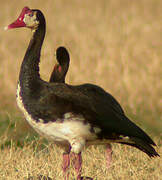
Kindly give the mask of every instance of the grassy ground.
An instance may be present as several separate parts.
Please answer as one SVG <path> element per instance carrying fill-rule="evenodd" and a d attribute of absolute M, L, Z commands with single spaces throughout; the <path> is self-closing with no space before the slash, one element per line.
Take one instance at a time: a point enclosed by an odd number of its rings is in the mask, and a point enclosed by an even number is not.
<path fill-rule="evenodd" d="M 160 0 L 143 0 L 139 1 L 121 0 L 116 1 L 112 0 L 98 0 L 79 1 L 73 0 L 69 1 L 63 0 L 56 1 L 50 0 L 45 1 L 41 0 L 37 1 L 36 0 L 28 1 L 7 0 L 1 2 L 0 21 L 0 87 L 1 91 L 0 98 L 0 142 L 1 146 L 0 167 L 0 179 L 22 179 L 30 175 L 45 174 L 57 180 L 62 179 L 62 175 L 60 170 L 61 164 L 60 149 L 49 143 L 49 146 L 40 140 L 34 140 L 34 133 L 25 122 L 22 115 L 17 108 L 15 100 L 16 84 L 18 77 L 20 66 L 29 40 L 31 36 L 31 31 L 24 29 L 11 30 L 7 32 L 3 31 L 3 27 L 15 20 L 24 6 L 41 9 L 46 18 L 47 24 L 47 33 L 42 52 L 41 71 L 41 75 L 43 79 L 48 80 L 55 61 L 54 53 L 57 47 L 61 45 L 66 46 L 70 53 L 71 57 L 71 62 L 69 72 L 67 76 L 67 82 L 71 84 L 80 84 L 86 82 L 98 84 L 115 96 L 122 105 L 129 117 L 147 132 L 151 135 L 158 145 L 158 152 L 162 153 L 162 115 L 161 111 L 162 83 L 161 79 L 162 75 L 162 53 L 161 49 L 162 45 L 162 38 L 161 34 L 162 28 L 161 23 L 162 15 L 161 11 L 162 3 Z M 83 174 L 93 177 L 98 180 L 117 179 L 162 179 L 161 174 L 161 158 L 151 160 L 137 150 L 118 145 L 114 145 L 114 154 L 112 167 L 108 172 L 105 168 L 105 162 L 104 158 L 103 147 L 93 147 L 89 148 L 83 152 L 84 163 L 83 170 Z"/>
<path fill-rule="evenodd" d="M 137 150 L 125 146 L 115 145 L 113 147 L 114 152 L 113 157 L 113 162 L 111 167 L 108 171 L 106 168 L 106 164 L 104 154 L 104 147 L 97 147 L 93 146 L 88 148 L 83 151 L 83 176 L 87 176 L 92 177 L 96 180 L 123 180 L 127 179 L 132 180 L 158 180 L 162 179 L 161 175 L 162 169 L 161 165 L 162 161 L 158 158 L 154 159 L 150 159 L 141 152 Z M 0 159 L 0 179 L 6 180 L 17 179 L 24 180 L 30 177 L 36 177 L 39 175 L 44 175 L 50 177 L 54 180 L 62 180 L 63 178 L 61 170 L 61 164 L 62 158 L 61 156 L 62 150 L 52 144 L 50 144 L 42 149 L 42 143 L 33 141 L 33 143 L 27 144 L 22 148 L 12 145 L 10 148 L 6 148 L 0 151 L 1 154 Z M 162 153 L 162 141 L 160 142 L 157 138 L 156 140 L 160 146 L 159 153 Z M 70 180 L 72 179 L 74 173 L 71 167 L 71 176 Z"/>

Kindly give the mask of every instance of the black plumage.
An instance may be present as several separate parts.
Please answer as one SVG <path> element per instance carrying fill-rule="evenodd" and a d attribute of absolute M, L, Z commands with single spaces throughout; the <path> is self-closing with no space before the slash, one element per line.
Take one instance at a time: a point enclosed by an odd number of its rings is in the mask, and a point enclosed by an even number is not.
<path fill-rule="evenodd" d="M 45 20 L 43 14 L 38 10 L 32 10 L 37 12 L 37 18 L 39 21 L 39 25 L 34 34 L 31 40 L 28 48 L 25 55 L 21 68 L 19 80 L 21 89 L 21 94 L 23 101 L 25 107 L 29 114 L 36 120 L 43 119 L 44 123 L 53 122 L 60 118 L 63 118 L 63 115 L 68 112 L 71 112 L 75 115 L 82 114 L 85 120 L 93 126 L 99 127 L 102 131 L 98 134 L 100 138 L 106 138 L 112 137 L 111 133 L 120 136 L 120 135 L 138 138 L 142 141 L 151 145 L 156 145 L 147 134 L 127 118 L 123 110 L 120 105 L 113 96 L 106 92 L 101 88 L 97 86 L 90 84 L 85 84 L 76 86 L 72 86 L 67 84 L 61 83 L 49 83 L 44 81 L 40 79 L 39 70 L 40 53 L 42 44 L 44 39 L 45 31 Z"/>
<path fill-rule="evenodd" d="M 69 54 L 65 47 L 59 47 L 58 49 L 57 47 L 56 54 L 56 58 L 58 62 L 59 63 L 55 65 L 52 73 L 50 77 L 49 83 L 50 82 L 54 82 L 65 83 L 65 77 L 67 73 L 69 66 L 70 59 Z"/>
<path fill-rule="evenodd" d="M 76 154 L 80 153 L 82 149 L 82 145 L 91 144 L 102 144 L 111 142 L 125 144 L 135 147 L 144 152 L 150 157 L 159 156 L 152 145 L 156 145 L 151 138 L 140 128 L 128 119 L 119 103 L 117 101 L 112 95 L 108 93 L 98 86 L 91 84 L 86 84 L 75 86 L 69 85 L 65 83 L 65 76 L 67 72 L 69 64 L 64 64 L 66 71 L 61 71 L 64 73 L 60 79 L 56 79 L 60 76 L 50 78 L 50 83 L 42 80 L 39 74 L 39 66 L 41 49 L 45 34 L 45 19 L 40 10 L 31 10 L 28 8 L 23 9 L 22 13 L 32 15 L 32 21 L 34 18 L 34 25 L 26 23 L 24 26 L 31 28 L 33 31 L 33 36 L 30 42 L 21 67 L 18 86 L 17 101 L 20 108 L 22 110 L 28 121 L 34 128 L 40 132 L 43 131 L 44 135 L 51 133 L 52 138 L 56 142 L 58 141 L 64 145 L 69 147 L 70 150 Z M 74 129 L 70 130 L 70 136 L 64 134 L 63 130 L 56 129 L 58 132 L 46 130 L 47 127 L 54 127 L 58 125 L 62 127 L 65 123 L 72 123 L 68 127 L 78 124 L 77 127 L 80 127 L 77 132 L 73 133 Z M 69 60 L 69 53 L 64 50 L 65 54 L 59 53 L 57 58 L 65 57 Z M 26 22 L 25 18 L 22 23 Z M 65 117 L 68 113 L 69 117 Z M 80 128 L 82 132 L 79 132 Z M 58 62 L 63 63 L 65 62 Z"/>

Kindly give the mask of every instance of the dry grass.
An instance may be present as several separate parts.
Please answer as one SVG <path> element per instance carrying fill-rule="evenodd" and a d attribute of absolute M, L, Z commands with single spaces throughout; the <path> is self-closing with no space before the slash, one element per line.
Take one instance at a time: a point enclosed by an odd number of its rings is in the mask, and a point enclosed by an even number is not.
<path fill-rule="evenodd" d="M 71 84 L 80 84 L 86 82 L 98 84 L 111 93 L 117 98 L 124 108 L 129 116 L 148 132 L 158 136 L 157 140 L 160 144 L 159 136 L 162 130 L 162 116 L 161 111 L 162 83 L 161 79 L 162 75 L 162 53 L 161 49 L 162 45 L 162 38 L 161 34 L 162 28 L 161 23 L 162 15 L 161 11 L 162 3 L 160 0 L 143 0 L 139 1 L 121 0 L 99 0 L 101 1 L 87 0 L 80 1 L 74 0 L 69 1 L 63 0 L 55 1 L 51 0 L 27 1 L 7 0 L 1 2 L 0 21 L 0 37 L 1 41 L 0 50 L 0 87 L 1 91 L 0 100 L 0 122 L 5 122 L 5 118 L 14 121 L 18 118 L 21 119 L 21 115 L 18 111 L 16 106 L 15 99 L 16 84 L 18 77 L 20 67 L 31 33 L 27 30 L 18 29 L 7 32 L 3 31 L 3 27 L 7 25 L 17 18 L 22 8 L 27 5 L 31 8 L 37 8 L 42 10 L 47 20 L 47 33 L 42 52 L 41 71 L 42 78 L 48 80 L 54 64 L 54 52 L 58 46 L 63 45 L 67 47 L 70 52 L 71 58 L 71 64 L 67 78 L 67 82 Z M 115 146 L 114 158 L 114 162 L 110 171 L 106 171 L 104 164 L 104 157 L 102 152 L 102 148 L 92 148 L 83 153 L 85 161 L 83 169 L 85 174 L 99 179 L 160 179 L 160 158 L 150 160 L 137 151 L 128 149 L 120 146 Z M 57 180 L 62 178 L 60 170 L 60 153 L 58 148 L 54 148 L 50 145 L 48 153 L 47 150 L 37 152 L 29 145 L 25 145 L 23 149 L 12 146 L 1 150 L 0 162 L 0 179 L 22 179 L 28 175 L 46 174 Z M 21 137 L 21 132 L 18 127 L 25 132 L 26 126 L 21 125 L 25 122 L 22 121 L 12 133 L 13 137 Z M 159 152 L 162 152 L 162 147 L 159 147 Z M 5 141 L 2 135 L 1 142 Z M 124 150 L 124 154 L 120 152 Z"/>
<path fill-rule="evenodd" d="M 162 179 L 161 175 L 162 169 L 160 158 L 150 159 L 145 155 L 137 150 L 125 146 L 115 145 L 113 147 L 114 151 L 113 158 L 113 162 L 111 167 L 108 171 L 106 168 L 106 165 L 103 147 L 97 147 L 93 146 L 88 148 L 83 151 L 83 176 L 87 176 L 92 177 L 96 180 L 123 180 L 127 179 L 132 180 L 158 180 Z M 24 180 L 30 177 L 36 177 L 39 175 L 43 175 L 51 177 L 54 180 L 62 180 L 63 178 L 61 169 L 62 155 L 61 157 L 62 150 L 54 145 L 50 144 L 42 150 L 40 148 L 40 142 L 34 142 L 29 145 L 26 144 L 23 148 L 15 147 L 13 144 L 10 148 L 6 148 L 0 151 L 0 179 L 5 180 L 17 179 Z M 162 140 L 161 142 L 156 138 L 160 146 L 159 153 L 162 153 Z M 72 168 L 70 169 L 71 176 L 70 180 L 72 180 L 74 176 L 74 172 Z"/>

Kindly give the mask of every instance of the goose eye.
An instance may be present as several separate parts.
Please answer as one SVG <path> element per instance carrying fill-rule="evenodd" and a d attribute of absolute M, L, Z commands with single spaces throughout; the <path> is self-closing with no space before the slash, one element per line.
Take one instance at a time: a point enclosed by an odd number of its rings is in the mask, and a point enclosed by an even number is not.
<path fill-rule="evenodd" d="M 28 14 L 30 18 L 31 17 L 33 16 L 33 13 L 30 13 Z"/>

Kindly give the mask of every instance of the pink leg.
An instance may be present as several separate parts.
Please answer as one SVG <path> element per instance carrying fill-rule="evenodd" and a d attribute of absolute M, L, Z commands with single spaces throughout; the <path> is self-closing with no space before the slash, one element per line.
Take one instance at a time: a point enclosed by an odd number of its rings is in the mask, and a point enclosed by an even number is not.
<path fill-rule="evenodd" d="M 112 148 L 110 144 L 107 144 L 106 147 L 106 158 L 107 168 L 110 168 L 110 166 L 112 159 Z"/>
<path fill-rule="evenodd" d="M 69 178 L 69 172 L 67 172 L 69 168 L 70 164 L 70 154 L 68 153 L 64 153 L 63 156 L 63 166 L 62 167 L 65 179 L 66 180 L 70 179 Z"/>
<path fill-rule="evenodd" d="M 72 153 L 72 159 L 73 165 L 75 169 L 77 176 L 77 180 L 81 180 L 81 176 L 82 164 L 82 158 L 81 153 L 78 154 Z"/>

